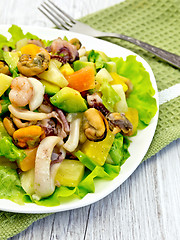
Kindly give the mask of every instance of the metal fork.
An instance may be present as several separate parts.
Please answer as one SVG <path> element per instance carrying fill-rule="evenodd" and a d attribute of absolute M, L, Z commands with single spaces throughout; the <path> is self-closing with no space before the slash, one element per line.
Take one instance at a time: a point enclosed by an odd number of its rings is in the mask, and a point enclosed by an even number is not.
<path fill-rule="evenodd" d="M 117 38 L 127 41 L 136 45 L 152 53 L 158 57 L 162 59 L 176 67 L 180 68 L 180 56 L 154 46 L 144 42 L 128 36 L 116 33 L 101 32 L 101 31 L 96 30 L 88 25 L 80 22 L 74 19 L 66 13 L 50 0 L 47 1 L 49 2 L 45 2 L 38 7 L 38 8 L 50 21 L 54 23 L 56 27 L 62 30 L 67 30 L 78 33 L 84 34 L 98 38 L 110 37 Z"/>

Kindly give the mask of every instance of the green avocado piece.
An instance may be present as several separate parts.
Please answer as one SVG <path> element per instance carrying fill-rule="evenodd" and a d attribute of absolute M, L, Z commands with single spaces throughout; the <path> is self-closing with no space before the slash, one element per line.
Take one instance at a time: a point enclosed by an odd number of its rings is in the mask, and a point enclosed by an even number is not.
<path fill-rule="evenodd" d="M 94 72 L 96 76 L 96 71 L 95 64 L 92 62 L 85 62 L 78 60 L 73 63 L 73 67 L 74 71 L 77 71 L 85 67 L 90 66 L 94 69 Z"/>
<path fill-rule="evenodd" d="M 60 89 L 60 87 L 45 80 L 40 80 L 40 81 L 45 87 L 45 93 L 46 93 L 51 96 L 52 96 L 57 93 Z"/>
<path fill-rule="evenodd" d="M 84 99 L 83 99 L 81 95 L 78 91 L 73 89 L 69 87 L 64 87 L 52 97 L 50 98 L 50 102 L 55 106 L 69 113 L 83 112 L 87 110 L 87 106 Z"/>
<path fill-rule="evenodd" d="M 10 69 L 11 73 L 13 73 L 17 67 L 17 62 L 18 64 L 20 52 L 3 52 L 3 56 L 5 61 L 8 65 Z"/>

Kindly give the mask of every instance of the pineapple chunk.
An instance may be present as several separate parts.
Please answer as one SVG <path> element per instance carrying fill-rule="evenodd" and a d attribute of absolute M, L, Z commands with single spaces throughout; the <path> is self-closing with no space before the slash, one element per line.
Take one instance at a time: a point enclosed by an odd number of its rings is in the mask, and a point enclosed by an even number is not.
<path fill-rule="evenodd" d="M 10 87 L 12 81 L 12 77 L 9 76 L 2 73 L 0 73 L 0 98 L 6 90 Z"/>
<path fill-rule="evenodd" d="M 77 187 L 82 178 L 84 174 L 84 170 L 85 166 L 79 161 L 75 160 L 69 160 L 65 159 L 60 165 L 55 178 L 55 183 L 57 183 L 63 186 L 72 187 Z"/>
<path fill-rule="evenodd" d="M 114 134 L 109 130 L 105 139 L 101 141 L 97 142 L 86 140 L 86 141 L 83 145 L 81 149 L 81 151 L 85 154 L 95 162 L 99 165 L 102 166 L 103 166 L 107 158 L 109 152 L 114 140 Z"/>
<path fill-rule="evenodd" d="M 70 75 L 73 73 L 74 73 L 74 71 L 72 67 L 71 67 L 69 63 L 67 63 L 63 65 L 60 69 L 61 73 L 65 76 Z"/>
<path fill-rule="evenodd" d="M 109 72 L 104 68 L 103 68 L 96 74 L 95 79 L 96 81 L 101 84 L 105 81 L 111 82 L 112 80 L 113 82 L 113 79 Z"/>
<path fill-rule="evenodd" d="M 45 80 L 58 86 L 61 88 L 65 87 L 66 86 L 69 84 L 68 82 L 57 66 L 57 62 L 56 62 L 52 60 L 51 59 L 48 70 L 43 72 L 44 73 L 39 74 L 38 77 L 43 80 Z"/>

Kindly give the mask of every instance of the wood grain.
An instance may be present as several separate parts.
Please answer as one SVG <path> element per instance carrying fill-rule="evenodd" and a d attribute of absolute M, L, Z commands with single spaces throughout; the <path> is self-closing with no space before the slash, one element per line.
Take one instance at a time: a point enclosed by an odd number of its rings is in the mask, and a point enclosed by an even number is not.
<path fill-rule="evenodd" d="M 31 225 L 28 229 L 14 237 L 10 240 L 52 240 L 56 239 L 65 240 L 107 240 L 111 239 L 124 240 L 176 240 L 180 239 L 180 230 L 179 226 L 180 222 L 180 176 L 179 172 L 180 168 L 180 139 L 172 143 L 156 155 L 140 165 L 134 173 L 117 189 L 105 198 L 89 206 L 74 210 L 54 214 L 39 221 Z M 42 1 L 38 0 L 34 1 L 30 0 L 0 0 L 0 24 L 12 24 L 50 27 L 54 26 L 36 9 Z M 69 12 L 73 17 L 78 18 L 87 14 L 114 4 L 121 1 L 115 0 L 81 0 L 77 1 L 73 0 L 56 0 L 56 2 L 61 5 L 64 10 Z"/>

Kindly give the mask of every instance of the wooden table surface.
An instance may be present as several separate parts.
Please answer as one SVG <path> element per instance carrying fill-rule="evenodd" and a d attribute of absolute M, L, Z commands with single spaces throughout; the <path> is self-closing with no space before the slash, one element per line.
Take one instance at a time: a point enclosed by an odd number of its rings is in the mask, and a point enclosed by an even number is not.
<path fill-rule="evenodd" d="M 54 239 L 67 240 L 92 240 L 90 239 L 101 240 L 117 239 L 126 240 L 176 240 L 180 239 L 180 176 L 180 140 L 176 140 L 156 155 L 140 165 L 134 173 L 117 189 L 112 193 L 100 201 L 89 206 L 74 210 L 54 214 L 39 221 L 31 225 L 28 229 L 12 238 L 10 240 L 50 240 Z M 48 27 L 53 26 L 37 9 L 42 0 L 0 0 L 0 24 L 18 24 Z M 75 18 L 79 18 L 87 14 L 114 4 L 120 2 L 120 0 L 59 0 L 55 0 L 60 4 L 62 8 Z"/>

